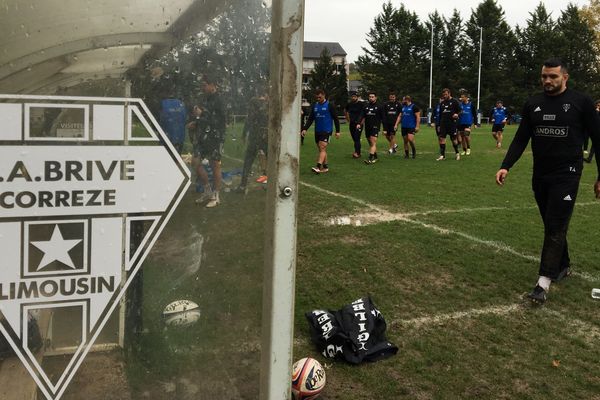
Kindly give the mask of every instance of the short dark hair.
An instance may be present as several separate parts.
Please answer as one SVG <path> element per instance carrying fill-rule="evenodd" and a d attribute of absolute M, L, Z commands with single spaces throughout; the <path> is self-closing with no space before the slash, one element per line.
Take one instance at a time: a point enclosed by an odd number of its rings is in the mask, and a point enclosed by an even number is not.
<path fill-rule="evenodd" d="M 552 58 L 547 59 L 543 62 L 543 66 L 547 68 L 553 68 L 560 67 L 563 73 L 567 73 L 568 72 L 568 68 L 566 64 L 562 61 L 562 59 L 556 57 L 552 57 Z"/>
<path fill-rule="evenodd" d="M 325 91 L 322 89 L 316 89 L 315 91 L 315 95 L 325 95 Z"/>
<path fill-rule="evenodd" d="M 376 92 L 372 90 L 370 91 L 366 94 L 371 95 L 372 94 L 376 96 Z"/>
<path fill-rule="evenodd" d="M 396 95 L 396 91 L 394 89 L 390 89 L 388 92 L 388 95 Z"/>
<path fill-rule="evenodd" d="M 447 92 L 450 94 L 451 94 L 451 90 L 448 88 L 443 88 L 442 91 L 442 93 Z"/>
<path fill-rule="evenodd" d="M 594 104 L 595 104 L 595 106 L 599 105 L 600 103 L 600 99 L 596 100 Z"/>

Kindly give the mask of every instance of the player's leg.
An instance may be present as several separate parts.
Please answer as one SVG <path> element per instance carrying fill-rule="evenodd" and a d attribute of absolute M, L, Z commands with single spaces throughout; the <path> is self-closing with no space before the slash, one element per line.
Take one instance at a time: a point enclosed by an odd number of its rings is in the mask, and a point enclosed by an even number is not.
<path fill-rule="evenodd" d="M 377 162 L 377 150 L 376 148 L 378 133 L 374 131 L 372 132 L 366 132 L 368 141 L 369 143 L 369 156 L 367 160 L 365 160 L 366 165 L 367 164 L 372 164 L 376 162 Z"/>
<path fill-rule="evenodd" d="M 436 161 L 440 161 L 445 160 L 446 139 L 446 134 L 443 130 L 441 126 L 439 129 L 438 135 L 439 153 L 440 154 Z"/>
<path fill-rule="evenodd" d="M 415 137 L 415 136 L 414 132 L 409 132 L 406 136 L 406 137 L 411 148 L 411 152 L 413 160 L 416 156 Z"/>
<path fill-rule="evenodd" d="M 351 155 L 355 158 L 360 158 L 361 154 L 361 130 L 356 127 L 357 123 L 351 123 L 350 126 L 350 131 L 354 146 L 354 153 Z"/>

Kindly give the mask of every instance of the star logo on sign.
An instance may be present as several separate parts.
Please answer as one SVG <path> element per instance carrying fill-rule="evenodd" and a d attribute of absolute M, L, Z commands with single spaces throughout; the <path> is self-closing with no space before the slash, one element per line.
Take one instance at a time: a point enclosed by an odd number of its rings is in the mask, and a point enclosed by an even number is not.
<path fill-rule="evenodd" d="M 64 239 L 57 224 L 55 226 L 52 235 L 49 241 L 32 241 L 31 244 L 36 247 L 44 253 L 44 255 L 37 268 L 37 271 L 39 271 L 54 261 L 60 262 L 72 269 L 76 269 L 76 268 L 68 252 L 83 240 L 79 239 Z"/>

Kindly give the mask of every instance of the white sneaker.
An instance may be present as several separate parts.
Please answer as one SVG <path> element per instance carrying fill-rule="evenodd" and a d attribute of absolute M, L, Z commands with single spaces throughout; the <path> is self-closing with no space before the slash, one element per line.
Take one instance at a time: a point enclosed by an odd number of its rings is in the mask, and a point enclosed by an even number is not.
<path fill-rule="evenodd" d="M 460 159 L 461 158 L 459 153 L 456 153 L 455 158 L 458 162 Z"/>
<path fill-rule="evenodd" d="M 461 153 L 460 151 L 460 155 L 463 156 L 467 154 L 465 150 L 464 149 Z"/>
<path fill-rule="evenodd" d="M 213 208 L 219 205 L 220 201 L 218 192 L 215 192 L 210 201 L 207 203 L 205 207 L 208 208 Z"/>
<path fill-rule="evenodd" d="M 390 155 L 394 153 L 394 151 L 391 147 L 388 151 L 388 152 Z"/>
<path fill-rule="evenodd" d="M 440 155 L 436 160 L 437 161 L 441 161 L 445 160 L 445 156 Z"/>
<path fill-rule="evenodd" d="M 199 205 L 200 204 L 206 203 L 208 201 L 212 199 L 213 195 L 213 191 L 212 190 L 208 190 L 200 194 L 200 196 L 195 200 L 195 204 Z"/>
<path fill-rule="evenodd" d="M 469 147 L 466 151 L 466 155 L 470 155 L 471 154 L 471 150 Z"/>

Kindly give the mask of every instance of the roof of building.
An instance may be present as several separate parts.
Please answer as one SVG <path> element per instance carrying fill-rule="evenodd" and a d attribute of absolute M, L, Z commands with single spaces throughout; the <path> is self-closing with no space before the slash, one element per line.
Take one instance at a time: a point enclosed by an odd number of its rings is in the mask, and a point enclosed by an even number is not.
<path fill-rule="evenodd" d="M 328 49 L 330 56 L 346 56 L 347 54 L 340 44 L 337 42 L 313 42 L 305 41 L 303 46 L 305 59 L 319 59 L 324 48 Z"/>

